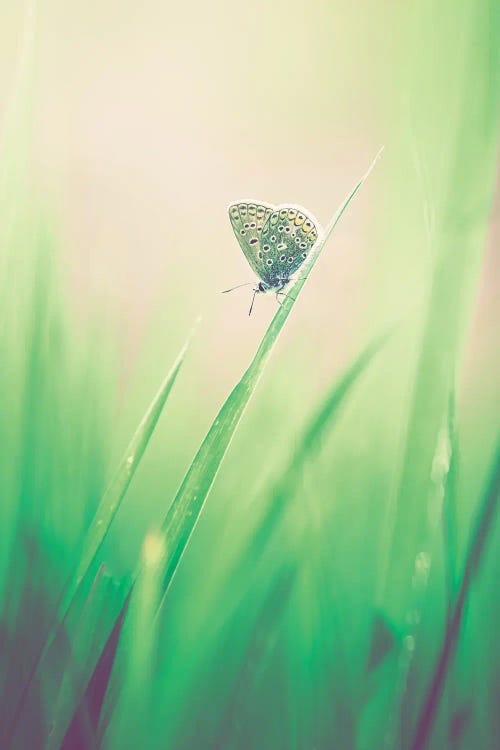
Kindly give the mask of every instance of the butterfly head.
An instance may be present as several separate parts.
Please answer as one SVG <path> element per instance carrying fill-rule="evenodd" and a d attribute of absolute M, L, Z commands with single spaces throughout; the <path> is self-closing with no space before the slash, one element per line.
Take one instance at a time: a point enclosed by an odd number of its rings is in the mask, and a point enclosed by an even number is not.
<path fill-rule="evenodd" d="M 262 281 L 259 281 L 253 289 L 253 294 L 251 303 L 249 311 L 249 315 L 251 315 L 253 308 L 256 295 L 260 293 L 266 293 L 270 287 Z"/>

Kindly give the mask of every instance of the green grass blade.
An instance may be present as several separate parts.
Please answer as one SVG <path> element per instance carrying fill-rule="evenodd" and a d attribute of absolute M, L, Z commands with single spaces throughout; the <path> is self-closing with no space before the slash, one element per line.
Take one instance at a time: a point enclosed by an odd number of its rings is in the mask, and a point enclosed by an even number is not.
<path fill-rule="evenodd" d="M 478 573 L 494 521 L 500 495 L 500 442 L 499 440 L 490 478 L 479 509 L 474 529 L 472 533 L 459 589 L 444 635 L 436 665 L 422 705 L 411 747 L 412 750 L 424 750 L 428 745 L 448 672 L 454 655 L 462 625 L 465 607 L 473 578 Z"/>
<path fill-rule="evenodd" d="M 153 688 L 159 623 L 155 617 L 161 594 L 165 550 L 163 534 L 151 529 L 145 537 L 142 548 L 140 573 L 135 580 L 117 656 L 116 662 L 99 723 L 99 738 L 106 737 L 105 745 L 111 747 L 137 746 L 146 748 L 152 746 L 148 737 L 148 710 L 154 699 Z"/>
<path fill-rule="evenodd" d="M 295 493 L 308 461 L 312 459 L 324 439 L 333 427 L 343 405 L 357 381 L 386 340 L 386 335 L 370 343 L 358 356 L 333 385 L 306 425 L 294 451 L 286 465 L 282 470 L 278 479 L 266 494 L 266 503 L 263 516 L 251 538 L 248 547 L 239 557 L 238 570 L 246 569 L 250 561 L 260 557 L 284 513 L 290 499 Z"/>
<path fill-rule="evenodd" d="M 339 407 L 350 393 L 352 388 L 378 351 L 380 350 L 387 339 L 386 334 L 369 344 L 358 356 L 338 381 L 336 381 L 307 426 L 300 442 L 299 447 L 288 469 L 293 470 L 295 474 L 301 474 L 304 462 L 318 450 L 322 441 L 329 432 L 332 426 L 332 422 L 338 414 Z"/>
<path fill-rule="evenodd" d="M 250 365 L 221 408 L 198 451 L 168 511 L 163 524 L 167 542 L 167 562 L 164 586 L 166 591 L 172 578 L 209 493 L 223 459 L 247 405 L 253 393 L 286 321 L 298 296 L 319 256 L 341 217 L 371 171 L 381 152 L 379 152 L 369 169 L 345 199 L 330 222 L 323 236 L 317 243 L 303 269 L 303 275 L 293 286 L 293 296 L 287 296 L 273 318 Z"/>
<path fill-rule="evenodd" d="M 130 597 L 127 597 L 122 607 L 104 647 L 78 707 L 75 711 L 61 746 L 61 750 L 72 750 L 72 748 L 82 746 L 91 750 L 94 746 L 99 748 L 98 731 L 104 704 L 115 667 L 116 657 L 118 648 L 123 639 L 123 627 L 130 607 Z M 89 738 L 84 738 L 84 732 Z M 76 687 L 78 693 L 78 685 Z"/>
<path fill-rule="evenodd" d="M 160 387 L 149 408 L 138 426 L 113 478 L 100 503 L 92 523 L 87 533 L 79 563 L 73 582 L 68 588 L 62 607 L 62 612 L 66 612 L 77 589 L 94 559 L 108 532 L 110 527 L 142 458 L 154 431 L 167 399 L 171 391 L 184 360 L 191 339 L 192 333 L 182 348 Z"/>
<path fill-rule="evenodd" d="M 99 748 L 98 735 L 98 727 L 104 702 L 116 660 L 116 654 L 122 635 L 123 627 L 128 609 L 129 597 L 124 604 L 102 651 L 99 659 L 79 706 L 74 713 L 73 717 L 61 746 L 61 750 L 71 750 L 76 747 L 83 747 L 93 750 Z"/>
<path fill-rule="evenodd" d="M 260 747 L 253 736 L 241 742 L 241 734 L 246 728 L 246 712 L 252 705 L 252 697 L 262 684 L 262 672 L 267 670 L 280 639 L 287 627 L 286 619 L 297 578 L 297 569 L 294 560 L 281 560 L 266 579 L 256 577 L 244 593 L 238 592 L 238 601 L 226 614 L 217 633 L 216 641 L 204 654 L 203 659 L 207 667 L 198 677 L 196 684 L 195 710 L 191 701 L 187 701 L 184 709 L 176 718 L 177 725 L 171 741 L 171 747 L 216 749 L 242 746 L 247 747 L 251 742 Z M 217 689 L 214 691 L 214 669 L 217 673 Z M 197 720 L 193 723 L 193 712 Z M 259 725 L 265 726 L 265 719 Z M 232 657 L 227 659 L 228 652 Z"/>
<path fill-rule="evenodd" d="M 277 644 L 280 633 L 284 628 L 285 613 L 289 604 L 295 582 L 296 572 L 294 565 L 289 563 L 277 571 L 266 595 L 247 639 L 246 646 L 232 684 L 224 712 L 220 718 L 213 740 L 206 746 L 213 750 L 233 746 L 234 740 L 239 744 L 243 744 L 245 737 L 248 733 L 249 725 L 253 726 L 253 717 L 246 716 L 251 700 L 252 694 L 259 690 L 267 691 L 265 673 Z"/>
<path fill-rule="evenodd" d="M 58 629 L 65 619 L 78 594 L 79 589 L 97 554 L 106 536 L 146 449 L 184 360 L 192 335 L 192 333 L 180 351 L 151 404 L 136 430 L 114 477 L 103 496 L 93 520 L 87 532 L 77 570 L 67 585 L 56 615 L 39 656 L 34 662 L 21 695 L 18 707 L 14 714 L 10 732 L 14 731 L 23 712 L 24 703 L 35 676 L 51 646 Z"/>

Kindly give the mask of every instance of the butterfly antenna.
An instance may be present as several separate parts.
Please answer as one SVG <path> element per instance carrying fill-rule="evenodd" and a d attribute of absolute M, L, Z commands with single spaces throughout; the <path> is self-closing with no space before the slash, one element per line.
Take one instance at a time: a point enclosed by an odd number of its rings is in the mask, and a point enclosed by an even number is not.
<path fill-rule="evenodd" d="M 254 304 L 255 298 L 258 291 L 258 288 L 255 288 L 254 291 L 251 304 L 249 311 L 249 316 L 251 315 Z"/>
<path fill-rule="evenodd" d="M 239 288 L 249 285 L 253 284 L 255 282 L 246 282 L 248 283 L 241 284 L 226 290 L 223 290 L 222 293 L 228 293 L 233 291 Z"/>

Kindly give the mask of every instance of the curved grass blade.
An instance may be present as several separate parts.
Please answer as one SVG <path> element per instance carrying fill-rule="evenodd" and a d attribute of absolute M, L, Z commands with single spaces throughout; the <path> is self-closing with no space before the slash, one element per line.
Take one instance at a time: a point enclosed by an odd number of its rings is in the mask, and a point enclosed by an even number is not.
<path fill-rule="evenodd" d="M 268 504 L 263 517 L 246 553 L 240 557 L 241 564 L 246 566 L 251 559 L 255 559 L 261 555 L 267 542 L 276 528 L 288 504 L 288 500 L 294 495 L 306 463 L 315 455 L 321 443 L 333 426 L 343 404 L 355 384 L 374 356 L 387 340 L 386 334 L 368 345 L 333 385 L 306 426 L 295 450 L 280 477 L 267 493 Z"/>
<path fill-rule="evenodd" d="M 166 537 L 167 557 L 164 585 L 165 594 L 194 528 L 237 427 L 260 378 L 285 323 L 315 263 L 344 212 L 372 170 L 381 152 L 380 150 L 369 169 L 347 196 L 330 222 L 323 236 L 317 243 L 302 269 L 303 275 L 294 283 L 293 296 L 287 296 L 275 314 L 250 365 L 221 408 L 199 449 L 167 513 L 162 527 Z"/>
<path fill-rule="evenodd" d="M 97 750 L 99 744 L 97 730 L 104 700 L 116 658 L 116 653 L 122 634 L 124 620 L 127 613 L 130 599 L 128 596 L 114 624 L 110 634 L 102 649 L 99 659 L 90 679 L 80 703 L 74 712 L 72 719 L 59 750 L 69 750 L 80 747 L 90 750 Z M 71 686 L 72 690 L 65 691 L 70 695 L 74 690 L 78 695 L 78 684 Z M 60 690 L 60 694 L 64 695 L 64 691 Z M 65 677 L 68 678 L 68 670 Z"/>
<path fill-rule="evenodd" d="M 248 541 L 240 553 L 235 569 L 232 569 L 225 584 L 229 590 L 234 590 L 238 586 L 244 571 L 249 571 L 252 561 L 262 559 L 267 546 L 296 492 L 298 479 L 304 470 L 306 463 L 314 457 L 323 439 L 327 436 L 334 425 L 343 405 L 357 382 L 372 360 L 386 342 L 387 334 L 371 342 L 332 385 L 306 424 L 297 442 L 298 446 L 289 457 L 278 477 L 266 491 L 263 512 L 255 529 L 249 535 Z M 239 673 L 238 684 L 233 687 L 230 700 L 219 729 L 220 733 L 211 745 L 212 748 L 225 746 L 222 738 L 241 703 L 240 689 L 250 679 L 246 673 L 250 664 L 259 665 L 263 659 L 259 658 L 245 659 Z M 271 601 L 277 601 L 273 590 Z M 233 619 L 238 621 L 241 613 Z M 244 602 L 243 609 L 248 606 Z"/>
<path fill-rule="evenodd" d="M 101 653 L 81 701 L 74 714 L 59 750 L 71 750 L 78 747 L 83 747 L 89 750 L 96 750 L 100 745 L 98 738 L 98 728 L 103 706 L 115 664 L 118 647 L 122 638 L 123 628 L 130 601 L 131 590 L 124 603 Z"/>
<path fill-rule="evenodd" d="M 371 342 L 333 384 L 309 420 L 297 442 L 297 446 L 276 480 L 266 491 L 262 513 L 253 532 L 249 535 L 247 544 L 238 557 L 237 569 L 231 573 L 229 585 L 241 575 L 241 571 L 247 570 L 252 561 L 261 558 L 289 505 L 289 500 L 294 496 L 306 463 L 313 458 L 322 441 L 333 427 L 342 407 L 354 386 L 373 358 L 385 343 L 389 334 L 385 334 Z"/>
<path fill-rule="evenodd" d="M 211 750 L 232 746 L 231 740 L 241 740 L 245 732 L 245 721 L 241 727 L 241 718 L 245 716 L 245 708 L 252 705 L 251 697 L 259 688 L 259 684 L 276 647 L 280 632 L 284 626 L 285 614 L 292 594 L 297 572 L 295 565 L 286 563 L 276 572 L 246 639 L 246 644 L 236 672 L 231 682 L 229 695 L 224 710 L 216 728 L 215 736 L 207 747 Z M 239 613 L 241 619 L 248 617 L 248 608 L 245 613 Z M 247 605 L 243 601 L 242 608 Z M 236 624 L 238 619 L 234 617 Z"/>
<path fill-rule="evenodd" d="M 186 341 L 160 387 L 149 408 L 138 426 L 111 482 L 104 494 L 87 534 L 77 570 L 72 584 L 68 587 L 61 610 L 66 612 L 77 589 L 84 578 L 105 538 L 141 460 L 183 363 L 190 342 L 194 331 L 193 331 Z"/>
<path fill-rule="evenodd" d="M 42 649 L 29 674 L 10 727 L 9 735 L 14 732 L 23 712 L 23 707 L 34 678 L 49 651 L 59 627 L 64 621 L 79 591 L 81 585 L 92 565 L 113 521 L 141 460 L 182 365 L 193 334 L 194 329 L 182 348 L 160 387 L 149 408 L 138 426 L 111 482 L 104 494 L 86 536 L 77 570 L 68 583 L 63 593 L 62 598 Z"/>
<path fill-rule="evenodd" d="M 145 739 L 148 735 L 148 708 L 154 700 L 153 690 L 156 652 L 158 640 L 158 621 L 155 617 L 161 594 L 165 553 L 164 540 L 162 534 L 153 529 L 147 533 L 142 546 L 140 572 L 135 579 L 115 664 L 105 699 L 95 718 L 95 725 L 99 727 L 99 740 L 105 747 L 151 747 Z"/>
<path fill-rule="evenodd" d="M 458 593 L 449 618 L 430 684 L 426 692 L 410 750 L 425 750 L 428 745 L 448 672 L 456 649 L 464 615 L 465 606 L 473 578 L 478 572 L 494 522 L 500 495 L 500 441 L 499 439 L 489 481 L 482 500 L 471 537 Z"/>
<path fill-rule="evenodd" d="M 337 417 L 339 408 L 360 376 L 365 370 L 375 355 L 383 346 L 387 339 L 388 333 L 372 341 L 358 356 L 346 370 L 339 380 L 336 380 L 333 386 L 327 394 L 304 431 L 299 447 L 286 471 L 292 471 L 296 474 L 301 472 L 303 465 L 318 449 L 322 441 L 328 433 L 332 425 L 332 421 Z"/>

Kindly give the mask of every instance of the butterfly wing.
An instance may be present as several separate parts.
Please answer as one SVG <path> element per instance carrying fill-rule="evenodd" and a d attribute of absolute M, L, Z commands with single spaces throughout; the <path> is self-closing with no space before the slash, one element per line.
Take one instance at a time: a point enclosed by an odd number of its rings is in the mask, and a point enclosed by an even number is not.
<path fill-rule="evenodd" d="M 254 272 L 261 278 L 263 269 L 263 255 L 261 251 L 261 235 L 263 227 L 268 218 L 272 214 L 274 207 L 270 205 L 258 202 L 246 201 L 241 201 L 230 204 L 228 211 L 231 225 L 246 258 Z"/>
<path fill-rule="evenodd" d="M 261 231 L 260 250 L 264 267 L 263 281 L 272 287 L 277 287 L 288 281 L 290 277 L 305 261 L 318 238 L 320 230 L 319 224 L 314 217 L 299 206 L 292 206 L 282 205 L 275 208 L 266 219 Z"/>

